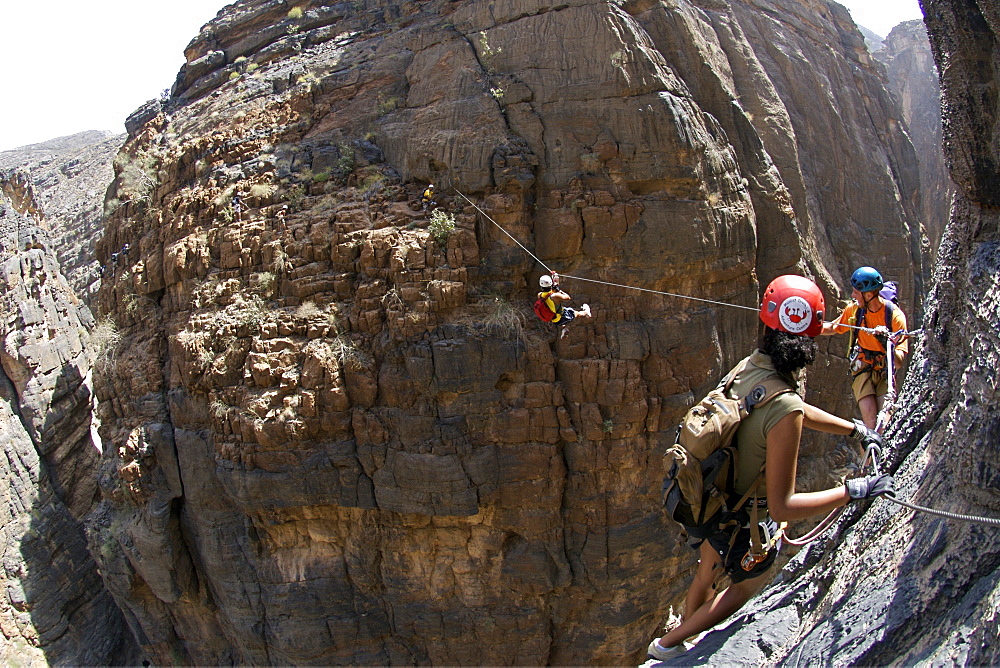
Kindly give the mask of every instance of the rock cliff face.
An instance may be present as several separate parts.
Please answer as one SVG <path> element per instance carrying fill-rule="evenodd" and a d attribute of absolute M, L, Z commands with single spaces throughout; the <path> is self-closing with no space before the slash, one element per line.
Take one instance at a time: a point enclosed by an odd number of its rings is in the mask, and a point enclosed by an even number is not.
<path fill-rule="evenodd" d="M 61 273 L 45 229 L 38 225 L 42 208 L 25 173 L 0 171 L 0 420 L 0 447 L 6 463 L 0 483 L 0 542 L 4 549 L 0 601 L 0 662 L 9 665 L 108 664 L 136 662 L 140 654 L 117 606 L 104 587 L 95 562 L 89 553 L 81 517 L 91 511 L 97 496 L 96 471 L 100 454 L 90 425 L 93 402 L 89 329 L 95 324 L 89 310 L 75 297 Z"/>
<path fill-rule="evenodd" d="M 91 131 L 0 152 L 0 169 L 15 169 L 25 172 L 31 183 L 39 206 L 43 211 L 48 241 L 73 292 L 88 304 L 96 293 L 100 277 L 100 266 L 96 259 L 96 242 L 102 231 L 103 208 L 106 190 L 113 177 L 112 162 L 125 137 L 104 132 Z"/>
<path fill-rule="evenodd" d="M 945 224 L 948 219 L 954 188 L 944 160 L 941 129 L 941 98 L 938 74 L 923 21 L 917 20 L 900 23 L 892 30 L 879 49 L 873 53 L 874 57 L 885 64 L 891 89 L 897 95 L 918 158 L 922 193 L 920 218 L 932 252 L 936 252 Z"/>
<path fill-rule="evenodd" d="M 997 381 L 1000 365 L 997 325 L 1000 320 L 1000 169 L 995 148 L 1000 131 L 997 84 L 1000 79 L 1000 12 L 994 2 L 927 0 L 923 4 L 928 35 L 942 80 L 945 154 L 957 192 L 951 218 L 943 236 L 926 305 L 924 328 L 889 436 L 892 448 L 889 464 L 897 480 L 901 498 L 926 507 L 973 516 L 1000 518 L 996 456 L 998 442 Z M 723 630 L 708 636 L 684 663 L 779 665 L 787 662 L 856 665 L 995 665 L 1000 659 L 996 606 L 1000 582 L 997 527 L 937 517 L 880 500 L 845 521 L 829 541 L 800 553 L 756 606 Z"/>
<path fill-rule="evenodd" d="M 847 11 L 819 0 L 742 2 L 366 0 L 342 3 L 253 0 L 228 6 L 190 43 L 169 103 L 151 102 L 132 115 L 109 195 L 114 210 L 97 251 L 106 269 L 97 303 L 118 323 L 123 338 L 96 380 L 103 441 L 100 502 L 88 518 L 89 540 L 106 582 L 153 663 L 584 664 L 635 662 L 683 588 L 690 558 L 659 511 L 660 457 L 684 408 L 753 345 L 755 314 L 659 294 L 667 291 L 753 307 L 762 283 L 787 270 L 813 274 L 834 300 L 855 265 L 874 262 L 899 281 L 910 304 L 923 292 L 916 161 L 899 116 Z M 566 278 L 564 287 L 594 309 L 594 320 L 574 322 L 563 339 L 526 315 L 540 268 L 505 232 L 561 273 L 644 288 L 647 293 Z M 851 413 L 843 356 L 829 351 L 810 379 L 814 400 L 842 414 Z M 825 485 L 822 472 L 845 459 L 839 444 L 815 439 L 807 449 L 806 482 Z M 439 189 L 433 217 L 416 199 L 428 181 Z"/>

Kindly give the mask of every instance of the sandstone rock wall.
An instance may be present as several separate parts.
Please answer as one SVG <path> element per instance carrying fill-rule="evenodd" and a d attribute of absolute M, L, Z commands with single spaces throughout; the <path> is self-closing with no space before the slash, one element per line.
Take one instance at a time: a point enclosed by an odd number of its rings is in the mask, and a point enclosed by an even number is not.
<path fill-rule="evenodd" d="M 932 254 L 936 252 L 945 224 L 948 220 L 954 189 L 944 159 L 941 129 L 941 97 L 937 71 L 923 21 L 915 20 L 898 24 L 887 37 L 881 48 L 873 53 L 874 57 L 885 64 L 891 88 L 899 100 L 909 133 L 919 159 L 921 189 L 922 193 L 920 219 Z"/>
<path fill-rule="evenodd" d="M 636 660 L 684 586 L 690 556 L 659 512 L 660 457 L 684 408 L 753 345 L 755 314 L 657 294 L 664 291 L 753 307 L 762 281 L 793 268 L 814 275 L 833 294 L 877 234 L 907 290 L 918 290 L 921 258 L 912 241 L 913 150 L 895 124 L 889 95 L 869 73 L 861 37 L 826 4 L 547 1 L 303 3 L 296 12 L 277 0 L 231 4 L 191 42 L 169 102 L 151 101 L 132 116 L 108 197 L 118 202 L 97 252 L 107 268 L 97 302 L 123 332 L 116 359 L 96 376 L 102 439 L 101 501 L 88 520 L 89 539 L 106 581 L 153 662 L 473 664 L 492 663 L 615 664 Z M 563 274 L 643 287 L 647 292 L 565 279 L 576 303 L 590 302 L 596 317 L 574 323 L 562 339 L 527 313 L 541 268 L 505 232 Z M 814 376 L 825 407 L 850 413 L 841 360 L 828 353 Z M 823 485 L 825 469 L 845 456 L 834 444 L 812 441 L 806 482 Z M 446 234 L 416 200 L 428 181 L 438 186 L 436 213 L 449 215 L 455 228 Z M 800 96 L 800 77 L 817 86 L 828 67 L 826 96 Z M 836 156 L 818 146 L 849 147 Z"/>
<path fill-rule="evenodd" d="M 141 655 L 119 609 L 105 589 L 94 559 L 90 555 L 81 518 L 92 509 L 97 492 L 95 471 L 99 462 L 99 440 L 94 441 L 91 416 L 93 400 L 89 330 L 95 325 L 88 309 L 75 297 L 60 271 L 46 231 L 37 224 L 42 212 L 27 174 L 0 170 L 0 445 L 6 464 L 0 484 L 0 538 L 4 567 L 0 574 L 0 661 L 10 665 L 105 664 L 136 662 Z"/>
<path fill-rule="evenodd" d="M 994 3 L 959 0 L 929 0 L 923 3 L 927 31 L 942 80 L 945 152 L 957 195 L 942 240 L 926 304 L 927 317 L 889 437 L 892 448 L 888 464 L 895 476 L 901 499 L 927 507 L 970 516 L 1000 518 L 995 465 L 997 434 L 998 323 L 1000 319 L 1000 271 L 996 141 L 1000 133 L 997 86 L 1000 76 L 1000 13 Z M 799 554 L 754 607 L 723 630 L 708 636 L 685 662 L 779 664 L 788 662 L 862 665 L 917 664 L 994 665 L 998 660 L 996 601 L 999 584 L 996 527 L 933 516 L 880 500 L 857 510 L 827 539 Z"/>
<path fill-rule="evenodd" d="M 107 188 L 113 177 L 112 162 L 125 137 L 104 132 L 90 131 L 18 148 L 0 153 L 0 169 L 16 169 L 27 173 L 34 189 L 34 195 L 45 216 L 39 221 L 47 231 L 49 241 L 62 272 L 74 293 L 88 304 L 96 293 L 102 269 L 96 258 L 96 242 L 103 229 L 104 201 Z"/>

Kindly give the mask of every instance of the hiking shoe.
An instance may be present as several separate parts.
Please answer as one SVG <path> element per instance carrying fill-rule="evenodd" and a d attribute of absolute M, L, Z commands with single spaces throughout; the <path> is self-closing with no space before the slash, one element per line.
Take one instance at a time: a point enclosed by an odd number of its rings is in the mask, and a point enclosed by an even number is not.
<path fill-rule="evenodd" d="M 673 647 L 664 649 L 658 645 L 657 640 L 654 639 L 649 645 L 647 651 L 647 655 L 661 661 L 665 661 L 683 656 L 692 646 L 685 642 Z"/>
<path fill-rule="evenodd" d="M 583 316 L 587 317 L 591 317 L 591 310 L 589 304 L 583 304 L 580 311 Z"/>

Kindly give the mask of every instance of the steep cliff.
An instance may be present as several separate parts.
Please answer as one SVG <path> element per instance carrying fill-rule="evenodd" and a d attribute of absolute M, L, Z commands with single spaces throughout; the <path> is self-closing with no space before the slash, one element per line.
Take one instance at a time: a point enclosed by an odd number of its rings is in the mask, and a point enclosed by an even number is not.
<path fill-rule="evenodd" d="M 27 174 L 33 187 L 34 195 L 44 213 L 47 237 L 63 274 L 75 294 L 88 304 L 96 293 L 100 278 L 100 265 L 96 259 L 95 243 L 103 230 L 103 209 L 106 190 L 113 177 L 112 161 L 126 136 L 103 132 L 89 131 L 0 152 L 0 169 L 19 170 Z"/>
<path fill-rule="evenodd" d="M 25 172 L 0 171 L 0 427 L 0 451 L 6 464 L 0 483 L 0 543 L 3 549 L 3 569 L 0 573 L 0 661 L 7 665 L 110 664 L 136 662 L 140 653 L 119 609 L 104 587 L 95 562 L 89 552 L 81 517 L 92 510 L 97 493 L 96 476 L 99 454 L 92 427 L 91 338 L 87 331 L 95 324 L 89 310 L 74 295 L 60 271 L 46 230 L 38 224 L 43 209 Z"/>
<path fill-rule="evenodd" d="M 936 252 L 945 224 L 948 219 L 954 189 L 944 160 L 941 125 L 941 100 L 938 74 L 923 21 L 906 21 L 894 27 L 879 49 L 873 52 L 874 57 L 886 66 L 890 88 L 898 97 L 911 139 L 919 159 L 920 179 L 922 193 L 920 219 L 932 253 Z"/>
<path fill-rule="evenodd" d="M 927 300 L 924 327 L 889 435 L 892 450 L 889 463 L 898 483 L 900 498 L 926 507 L 977 517 L 1000 518 L 1000 498 L 995 461 L 999 442 L 997 380 L 1000 375 L 1000 278 L 1000 168 L 995 147 L 1000 136 L 1000 48 L 1000 14 L 995 3 L 966 0 L 927 0 L 923 3 L 927 31 L 941 78 L 945 156 L 957 191 L 951 217 L 943 236 Z M 683 665 L 741 663 L 762 665 L 831 663 L 841 665 L 996 665 L 1000 658 L 996 601 L 1000 587 L 999 528 L 976 521 L 965 522 L 913 511 L 880 499 L 862 512 L 855 513 L 825 542 L 799 554 L 781 575 L 780 582 L 726 629 L 707 636 Z"/>
<path fill-rule="evenodd" d="M 101 501 L 88 520 L 89 539 L 106 581 L 154 663 L 620 663 L 636 660 L 686 583 L 689 555 L 659 512 L 660 457 L 685 406 L 753 345 L 754 313 L 650 292 L 671 292 L 753 307 L 761 283 L 784 271 L 806 271 L 837 296 L 855 264 L 874 262 L 900 281 L 911 304 L 922 294 L 916 161 L 893 102 L 846 11 L 825 2 L 471 1 L 302 3 L 258 0 L 231 4 L 192 41 L 168 102 L 152 101 L 132 115 L 109 195 L 113 210 L 97 252 L 106 269 L 97 302 L 123 332 L 115 357 L 96 376 L 102 439 Z M 540 268 L 505 232 L 561 273 L 644 288 L 647 292 L 566 279 L 565 287 L 596 313 L 559 336 L 526 315 Z M 829 352 L 809 381 L 822 405 L 850 414 L 843 357 Z M 805 480 L 815 485 L 846 456 L 838 443 L 815 440 L 806 450 Z M 416 199 L 428 181 L 439 189 L 433 216 Z"/>

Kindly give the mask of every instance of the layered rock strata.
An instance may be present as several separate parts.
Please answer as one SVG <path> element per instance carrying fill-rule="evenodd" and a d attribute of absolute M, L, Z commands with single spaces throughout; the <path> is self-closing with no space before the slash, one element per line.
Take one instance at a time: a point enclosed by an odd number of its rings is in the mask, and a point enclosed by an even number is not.
<path fill-rule="evenodd" d="M 89 310 L 75 296 L 61 273 L 46 231 L 38 224 L 42 211 L 29 178 L 23 173 L 0 171 L 0 446 L 6 465 L 0 483 L 0 534 L 4 567 L 0 574 L 0 661 L 9 665 L 95 665 L 137 662 L 141 656 L 121 613 L 103 585 L 96 563 L 89 551 L 81 517 L 92 510 L 97 493 L 96 476 L 100 442 L 92 428 L 92 342 L 89 330 L 95 325 Z"/>
<path fill-rule="evenodd" d="M 44 212 L 44 219 L 40 221 L 47 230 L 47 238 L 64 275 L 74 293 L 88 304 L 97 291 L 101 275 L 101 265 L 96 259 L 96 242 L 102 231 L 106 190 L 113 177 L 112 162 L 125 137 L 105 132 L 91 131 L 0 152 L 0 169 L 15 169 L 26 173 L 32 184 L 39 206 Z"/>
<path fill-rule="evenodd" d="M 617 664 L 637 659 L 683 588 L 690 555 L 659 512 L 660 457 L 684 408 L 753 345 L 759 284 L 786 270 L 810 273 L 834 296 L 855 264 L 875 262 L 900 279 L 908 298 L 920 291 L 921 258 L 911 222 L 918 203 L 913 151 L 857 31 L 842 8 L 808 0 L 778 3 L 366 1 L 338 3 L 255 1 L 231 4 L 190 43 L 169 103 L 151 102 L 132 115 L 109 197 L 118 203 L 97 250 L 107 268 L 98 301 L 123 332 L 117 358 L 97 375 L 103 438 L 100 503 L 89 519 L 90 539 L 105 579 L 153 662 L 471 664 L 490 663 Z M 540 267 L 508 234 L 561 273 L 644 288 L 642 292 L 566 278 L 564 286 L 596 316 L 573 323 L 563 337 L 527 317 Z M 810 382 L 825 407 L 849 414 L 842 357 L 826 353 Z M 804 482 L 826 485 L 824 470 L 845 460 L 836 443 L 812 441 Z M 667 296 L 664 291 L 752 307 L 745 311 Z M 437 185 L 437 202 L 425 211 L 417 199 L 428 181 Z"/>

